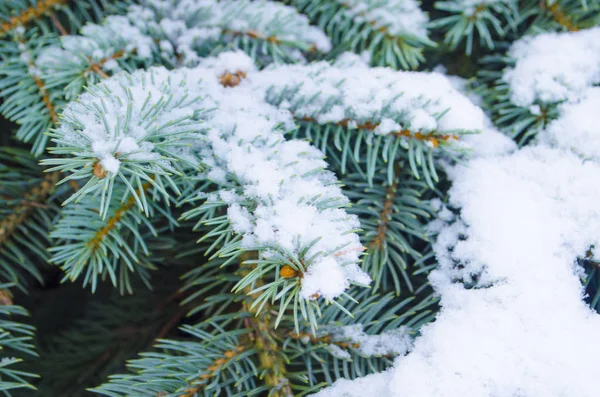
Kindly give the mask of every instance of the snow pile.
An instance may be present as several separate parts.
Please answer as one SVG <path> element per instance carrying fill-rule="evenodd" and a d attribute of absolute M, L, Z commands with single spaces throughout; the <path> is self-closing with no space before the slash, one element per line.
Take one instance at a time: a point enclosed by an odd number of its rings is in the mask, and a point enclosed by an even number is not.
<path fill-rule="evenodd" d="M 558 105 L 559 118 L 550 123 L 545 130 L 541 131 L 538 135 L 538 140 L 554 145 L 570 149 L 585 159 L 592 159 L 595 161 L 600 161 L 600 126 L 598 122 L 598 112 L 600 109 L 600 87 L 592 87 L 582 92 L 581 97 L 575 100 Z"/>
<path fill-rule="evenodd" d="M 389 371 L 373 374 L 353 380 L 349 380 L 341 378 L 335 382 L 334 386 L 323 390 L 316 394 L 310 396 L 315 397 L 386 397 L 390 396 L 389 385 L 391 378 L 391 371 Z"/>
<path fill-rule="evenodd" d="M 428 39 L 428 34 L 427 29 L 428 19 L 427 14 L 421 10 L 417 1 L 411 0 L 335 0 L 346 8 L 344 13 L 358 22 L 365 22 L 371 24 L 374 30 L 382 31 L 390 35 L 408 37 L 414 37 Z"/>
<path fill-rule="evenodd" d="M 265 41 L 282 43 L 280 50 L 293 58 L 301 58 L 300 50 L 306 50 L 312 47 L 320 51 L 328 51 L 332 48 L 330 41 L 320 29 L 310 25 L 307 16 L 298 13 L 293 7 L 264 0 L 251 1 L 247 0 L 232 1 L 202 0 L 184 0 L 177 2 L 166 0 L 147 0 L 144 7 L 135 5 L 130 8 L 129 15 L 150 31 L 162 31 L 167 39 L 166 48 L 170 45 L 177 54 L 181 55 L 183 64 L 190 66 L 200 61 L 199 51 L 203 48 L 213 49 L 218 41 L 224 38 L 228 41 L 236 37 L 245 36 Z M 291 46 L 295 51 L 285 47 Z"/>
<path fill-rule="evenodd" d="M 581 301 L 582 290 L 574 260 L 595 244 L 600 231 L 600 213 L 595 198 L 600 192 L 600 165 L 586 162 L 561 149 L 538 146 L 524 149 L 512 154 L 474 159 L 468 166 L 456 168 L 453 173 L 454 184 L 450 192 L 450 204 L 461 209 L 460 218 L 441 227 L 435 247 L 440 265 L 429 277 L 441 296 L 443 308 L 435 323 L 425 329 L 411 354 L 397 361 L 390 395 L 449 396 L 591 396 L 596 394 L 596 386 L 586 380 L 597 374 L 593 361 L 594 354 L 600 354 L 600 345 L 589 343 L 600 333 L 600 318 Z M 466 289 L 458 280 L 475 284 L 474 289 Z"/>
<path fill-rule="evenodd" d="M 575 32 L 545 33 L 534 36 L 528 36 L 513 43 L 508 55 L 515 61 L 515 67 L 505 69 L 503 79 L 509 85 L 511 101 L 518 106 L 527 107 L 536 104 L 554 103 L 579 97 L 582 91 L 593 84 L 600 83 L 600 27 Z"/>
<path fill-rule="evenodd" d="M 448 134 L 464 131 L 476 131 L 484 129 L 485 117 L 481 109 L 472 104 L 467 97 L 454 88 L 449 80 L 441 73 L 401 72 L 381 67 L 365 69 L 362 61 L 344 56 L 341 61 L 333 65 L 326 62 L 313 63 L 306 65 L 281 65 L 269 68 L 249 78 L 257 91 L 264 91 L 267 101 L 292 112 L 296 118 L 313 120 L 321 124 L 330 123 L 345 123 L 350 129 L 369 125 L 376 134 L 385 134 L 412 132 Z"/>
<path fill-rule="evenodd" d="M 340 381 L 315 396 L 322 397 L 344 397 L 368 395 L 375 389 L 381 397 L 417 396 L 422 397 L 539 397 L 589 397 L 597 395 L 597 387 L 591 380 L 599 375 L 595 360 L 600 354 L 600 344 L 592 342 L 600 336 L 600 317 L 584 303 L 577 258 L 588 255 L 598 258 L 594 248 L 600 245 L 600 163 L 597 155 L 599 128 L 594 126 L 594 110 L 600 102 L 594 78 L 573 72 L 588 61 L 574 55 L 574 69 L 558 71 L 555 64 L 538 64 L 539 68 L 530 72 L 530 82 L 564 74 L 565 78 L 549 80 L 576 83 L 549 87 L 545 90 L 533 90 L 531 85 L 519 87 L 535 97 L 569 99 L 559 107 L 559 117 L 546 128 L 533 145 L 516 151 L 493 134 L 488 136 L 499 143 L 491 143 L 484 135 L 480 142 L 485 142 L 483 153 L 477 153 L 467 164 L 454 166 L 448 170 L 453 183 L 449 193 L 449 206 L 461 210 L 456 214 L 446 208 L 441 208 L 439 218 L 429 226 L 438 236 L 434 246 L 439 265 L 430 275 L 430 281 L 441 298 L 442 309 L 435 322 L 425 327 L 408 355 L 397 358 L 394 367 L 385 373 L 364 378 L 357 382 Z M 554 41 L 548 41 L 547 55 L 555 51 Z M 573 53 L 569 51 L 555 56 L 559 59 Z M 573 34 L 565 32 L 568 41 Z"/>
<path fill-rule="evenodd" d="M 409 331 L 406 327 L 390 330 L 375 335 L 371 335 L 364 332 L 362 324 L 356 324 L 345 326 L 324 326 L 319 329 L 325 335 L 330 336 L 333 342 L 346 342 L 355 350 L 365 357 L 380 356 L 388 355 L 389 356 L 403 355 L 407 353 L 412 346 L 412 340 Z M 342 358 L 351 359 L 350 354 L 339 348 L 332 352 Z M 337 347 L 334 343 L 331 347 Z"/>
<path fill-rule="evenodd" d="M 392 372 L 393 380 L 385 396 L 429 396 L 510 397 L 565 396 L 584 397 L 597 395 L 596 385 L 591 381 L 598 374 L 594 359 L 600 352 L 600 345 L 592 343 L 600 333 L 600 317 L 582 302 L 582 289 L 575 263 L 576 258 L 585 254 L 600 236 L 600 209 L 596 203 L 600 191 L 600 165 L 584 161 L 561 149 L 540 146 L 523 149 L 513 154 L 478 158 L 453 172 L 454 183 L 450 192 L 451 204 L 461 208 L 460 218 L 441 227 L 435 248 L 441 266 L 429 276 L 435 288 L 442 298 L 442 310 L 433 324 L 426 327 L 409 355 L 398 359 Z M 334 388 L 318 396 L 345 396 Z M 457 280 L 471 282 L 476 286 L 470 290 Z M 375 386 L 367 383 L 361 392 L 367 392 Z"/>
<path fill-rule="evenodd" d="M 227 213 L 234 231 L 243 236 L 242 247 L 246 249 L 260 249 L 264 257 L 275 256 L 299 264 L 303 272 L 301 295 L 309 300 L 318 297 L 332 299 L 342 294 L 351 282 L 368 285 L 370 278 L 357 266 L 363 248 L 354 230 L 359 228 L 359 220 L 341 208 L 348 203 L 334 174 L 325 170 L 327 166 L 322 153 L 305 141 L 284 139 L 283 133 L 295 127 L 291 114 L 267 103 L 257 96 L 250 84 L 224 88 L 218 75 L 228 70 L 252 69 L 248 56 L 240 51 L 205 60 L 197 68 L 169 71 L 162 67 L 113 77 L 94 87 L 70 104 L 64 112 L 64 121 L 55 134 L 58 145 L 88 161 L 75 162 L 83 171 L 98 160 L 108 175 L 96 177 L 126 178 L 140 172 L 140 165 L 147 172 L 160 165 L 163 170 L 172 164 L 165 158 L 182 157 L 205 166 L 206 170 L 201 176 L 224 187 L 208 196 L 210 200 L 224 201 L 230 206 Z"/>

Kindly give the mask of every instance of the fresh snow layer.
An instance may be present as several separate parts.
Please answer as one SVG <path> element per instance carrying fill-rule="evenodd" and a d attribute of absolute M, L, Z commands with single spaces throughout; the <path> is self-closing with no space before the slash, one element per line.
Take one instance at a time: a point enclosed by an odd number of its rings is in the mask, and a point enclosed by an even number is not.
<path fill-rule="evenodd" d="M 536 103 L 548 104 L 578 98 L 587 87 L 600 82 L 600 27 L 575 32 L 545 33 L 534 36 L 527 36 L 513 43 L 508 55 L 515 61 L 514 67 L 505 69 L 503 79 L 509 84 L 511 101 L 518 106 L 528 107 Z"/>
<path fill-rule="evenodd" d="M 390 396 L 389 391 L 389 384 L 391 380 L 392 373 L 389 370 L 384 372 L 373 374 L 360 378 L 354 380 L 340 379 L 336 381 L 333 387 L 325 389 L 316 394 L 311 395 L 311 397 L 386 397 Z"/>
<path fill-rule="evenodd" d="M 345 13 L 358 22 L 366 22 L 372 24 L 375 30 L 384 29 L 386 33 L 396 36 L 402 36 L 422 38 L 427 39 L 428 34 L 427 29 L 428 19 L 427 14 L 422 11 L 417 1 L 411 0 L 335 0 L 346 8 Z"/>
<path fill-rule="evenodd" d="M 438 235 L 434 248 L 439 265 L 429 276 L 432 285 L 441 298 L 442 308 L 435 321 L 422 329 L 410 353 L 396 359 L 394 367 L 384 373 L 369 376 L 353 382 L 341 380 L 316 395 L 320 397 L 349 397 L 369 395 L 375 389 L 378 397 L 540 397 L 597 397 L 597 386 L 593 381 L 600 373 L 596 362 L 599 355 L 600 316 L 583 302 L 582 271 L 576 260 L 583 256 L 598 257 L 594 249 L 600 242 L 600 163 L 598 159 L 599 128 L 593 123 L 599 96 L 592 79 L 586 79 L 574 90 L 568 92 L 568 101 L 558 107 L 558 118 L 548 126 L 531 146 L 518 150 L 489 126 L 473 141 L 475 155 L 465 164 L 448 167 L 448 173 L 453 182 L 447 207 L 438 201 L 439 217 L 429 227 Z M 551 65 L 546 69 L 528 72 L 533 77 L 540 74 L 552 75 L 558 69 Z M 572 74 L 575 69 L 561 70 L 575 81 L 582 76 Z"/>
<path fill-rule="evenodd" d="M 379 125 L 374 132 L 383 135 L 408 129 L 413 132 L 430 133 L 453 133 L 459 131 L 479 131 L 485 127 L 485 117 L 481 109 L 476 106 L 463 94 L 455 89 L 449 79 L 440 73 L 410 72 L 395 71 L 389 68 L 379 67 L 366 69 L 360 58 L 345 54 L 334 66 L 326 62 L 319 62 L 306 65 L 278 65 L 248 77 L 257 91 L 264 91 L 268 102 L 289 110 L 299 119 L 310 118 L 322 124 L 349 121 L 348 126 L 370 123 Z"/>
<path fill-rule="evenodd" d="M 429 276 L 436 291 L 441 294 L 443 308 L 435 323 L 424 329 L 411 354 L 397 361 L 390 395 L 447 396 L 495 396 L 502 397 L 571 396 L 580 397 L 597 395 L 596 385 L 588 381 L 599 374 L 594 362 L 600 351 L 600 345 L 592 342 L 600 332 L 600 319 L 582 300 L 582 289 L 575 263 L 576 258 L 584 255 L 600 234 L 600 213 L 596 198 L 600 191 L 600 167 L 563 150 L 539 146 L 523 149 L 512 154 L 479 158 L 454 170 L 449 204 L 461 209 L 459 218 L 447 224 L 438 224 L 440 234 L 434 247 L 441 265 Z M 457 280 L 475 284 L 475 288 L 467 289 Z"/>

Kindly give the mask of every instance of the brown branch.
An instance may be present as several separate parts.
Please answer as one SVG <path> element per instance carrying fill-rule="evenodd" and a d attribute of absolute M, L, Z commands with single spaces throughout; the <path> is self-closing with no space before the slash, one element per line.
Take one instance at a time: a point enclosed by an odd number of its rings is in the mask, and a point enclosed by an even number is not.
<path fill-rule="evenodd" d="M 89 72 L 95 72 L 103 78 L 110 78 L 101 68 L 105 63 L 111 60 L 115 60 L 121 58 L 125 55 L 125 50 L 120 50 L 111 56 L 103 59 L 97 62 L 93 62 L 88 58 L 90 65 L 84 73 Z"/>
<path fill-rule="evenodd" d="M 160 330 L 157 335 L 155 339 L 161 339 L 165 337 L 174 327 L 178 325 L 180 321 L 185 315 L 189 310 L 186 308 L 180 308 L 168 321 Z"/>
<path fill-rule="evenodd" d="M 127 212 L 133 208 L 136 202 L 135 197 L 132 196 L 117 210 L 113 216 L 109 218 L 105 226 L 96 232 L 93 238 L 88 242 L 88 246 L 93 250 L 97 249 L 103 240 L 108 234 L 112 230 L 113 230 Z M 151 184 L 146 182 L 138 192 L 140 194 L 146 191 L 150 188 Z"/>
<path fill-rule="evenodd" d="M 433 132 L 426 133 L 414 132 L 408 129 L 404 129 L 402 130 L 389 132 L 389 135 L 393 135 L 399 137 L 405 137 L 428 142 L 434 147 L 439 147 L 439 141 L 459 140 L 458 136 L 453 134 L 443 135 L 438 135 Z M 369 131 L 373 131 L 378 127 L 380 123 L 373 123 L 369 121 L 359 124 L 349 119 L 344 119 L 334 124 L 347 128 L 351 122 L 356 125 L 356 128 Z M 299 119 L 300 121 L 307 122 L 317 122 L 315 118 L 305 116 Z"/>
<path fill-rule="evenodd" d="M 197 397 L 202 389 L 209 380 L 215 377 L 217 372 L 223 368 L 224 366 L 235 358 L 241 353 L 247 349 L 243 346 L 235 346 L 233 349 L 223 352 L 222 357 L 214 360 L 212 364 L 206 368 L 208 372 L 202 374 L 197 378 L 190 382 L 190 387 L 184 390 L 180 397 Z M 160 392 L 157 396 L 161 396 Z"/>
<path fill-rule="evenodd" d="M 45 177 L 39 186 L 34 187 L 31 191 L 25 193 L 24 198 L 19 205 L 15 207 L 14 212 L 0 222 L 0 246 L 5 243 L 18 227 L 20 225 L 25 221 L 37 206 L 31 205 L 32 202 L 43 203 L 59 179 L 59 172 L 53 172 L 45 175 Z"/>
<path fill-rule="evenodd" d="M 32 75 L 34 81 L 39 90 L 40 94 L 42 95 L 42 99 L 49 113 L 50 118 L 53 124 L 57 125 L 58 119 L 56 109 L 50 98 L 49 94 L 45 87 L 44 83 L 38 76 Z"/>
<path fill-rule="evenodd" d="M 50 94 L 45 87 L 44 81 L 38 76 L 34 74 L 30 74 L 35 83 L 42 98 L 43 103 L 48 111 L 51 121 L 55 125 L 58 123 L 58 119 L 56 109 L 50 98 Z M 30 69 L 35 69 L 36 67 L 31 57 L 31 54 L 28 54 L 27 60 L 27 64 Z M 19 43 L 24 46 L 26 46 L 26 42 L 19 38 Z"/>
<path fill-rule="evenodd" d="M 258 279 L 254 284 L 246 287 L 244 291 L 249 298 L 244 300 L 243 305 L 243 309 L 252 315 L 246 319 L 246 324 L 252 331 L 248 336 L 249 342 L 258 353 L 259 364 L 264 374 L 263 381 L 271 390 L 269 395 L 273 397 L 292 397 L 293 395 L 289 381 L 286 377 L 287 372 L 286 365 L 286 361 L 278 342 L 278 338 L 274 328 L 274 322 L 272 317 L 270 304 L 267 302 L 258 313 L 258 307 L 252 307 L 253 302 L 260 297 L 260 292 L 252 294 L 250 292 L 254 289 L 261 287 L 264 283 L 263 279 Z M 241 274 L 247 274 L 253 269 L 255 265 L 242 265 Z"/>
<path fill-rule="evenodd" d="M 224 29 L 220 32 L 224 35 L 227 34 L 234 36 L 246 36 L 255 39 L 266 41 L 273 44 L 284 44 L 285 46 L 285 41 L 275 36 L 267 36 L 260 33 L 254 30 L 240 31 L 233 30 L 229 29 Z M 313 43 L 307 50 L 311 52 L 317 51 L 317 47 Z"/>
<path fill-rule="evenodd" d="M 393 207 L 396 196 L 396 194 L 398 183 L 398 179 L 396 178 L 393 183 L 393 184 L 387 187 L 385 197 L 383 201 L 383 208 L 380 214 L 379 225 L 377 230 L 377 234 L 374 240 L 370 243 L 370 248 L 375 248 L 380 249 L 385 241 L 386 233 L 388 228 L 388 224 L 392 216 L 393 212 Z"/>
<path fill-rule="evenodd" d="M 59 31 L 60 35 L 64 36 L 69 35 L 69 33 L 64 27 L 60 21 L 53 12 L 49 12 L 49 16 L 53 24 L 57 29 Z"/>
<path fill-rule="evenodd" d="M 298 334 L 294 332 L 290 332 L 286 335 L 290 338 L 296 340 L 307 340 L 313 344 L 325 344 L 338 346 L 342 349 L 350 349 L 348 348 L 358 349 L 361 347 L 360 343 L 352 341 L 338 341 L 334 340 L 330 335 L 326 335 L 317 337 L 310 333 L 302 332 Z M 395 356 L 392 354 L 385 354 L 381 356 L 389 359 L 393 358 Z"/>
<path fill-rule="evenodd" d="M 328 335 L 317 337 L 312 334 L 313 333 L 302 332 L 298 334 L 294 332 L 289 332 L 286 337 L 296 340 L 309 340 L 311 343 L 316 344 L 322 343 L 325 344 L 332 344 L 344 349 L 351 348 L 360 348 L 360 343 L 354 342 L 334 341 L 330 335 Z"/>
<path fill-rule="evenodd" d="M 548 4 L 548 0 L 546 1 L 543 5 L 551 15 L 556 22 L 567 30 L 572 32 L 579 31 L 579 27 L 573 22 L 573 18 L 565 13 L 560 7 L 558 0 L 551 5 Z"/>
<path fill-rule="evenodd" d="M 0 24 L 0 36 L 6 34 L 17 27 L 22 26 L 50 12 L 55 6 L 66 4 L 68 0 L 39 0 L 36 5 L 26 9 L 18 15 L 13 16 L 7 21 Z"/>

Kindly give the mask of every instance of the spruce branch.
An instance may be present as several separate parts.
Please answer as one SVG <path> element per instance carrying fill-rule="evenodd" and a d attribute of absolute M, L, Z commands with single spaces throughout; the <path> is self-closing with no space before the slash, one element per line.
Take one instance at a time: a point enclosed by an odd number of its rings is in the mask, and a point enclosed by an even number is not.
<path fill-rule="evenodd" d="M 265 300 L 266 303 L 259 306 L 255 304 L 262 294 L 253 291 L 260 290 L 266 283 L 261 279 L 257 279 L 253 285 L 245 287 L 244 292 L 250 298 L 244 300 L 243 305 L 244 310 L 252 315 L 246 318 L 246 326 L 252 330 L 248 337 L 253 345 L 258 354 L 259 370 L 259 376 L 269 390 L 269 395 L 276 397 L 289 397 L 293 396 L 289 380 L 286 376 L 286 363 L 288 360 L 282 350 L 281 342 L 279 341 L 275 332 L 275 328 L 277 323 L 273 321 L 272 314 L 272 310 L 267 300 Z M 248 269 L 242 267 L 242 271 L 249 272 L 255 269 L 255 265 L 250 265 Z"/>
<path fill-rule="evenodd" d="M 128 366 L 135 374 L 110 376 L 110 382 L 92 390 L 97 393 L 109 396 L 144 396 L 142 397 L 213 395 L 223 393 L 230 395 L 242 395 L 257 391 L 256 379 L 257 370 L 252 360 L 256 355 L 256 351 L 244 349 L 240 343 L 240 338 L 247 334 L 248 330 L 240 329 L 228 332 L 224 327 L 232 319 L 227 317 L 221 319 L 215 318 L 194 327 L 186 326 L 181 328 L 192 340 L 163 340 L 158 343 L 156 352 L 144 353 L 141 358 L 131 361 Z"/>
<path fill-rule="evenodd" d="M 518 0 L 476 1 L 452 0 L 450 1 L 436 1 L 434 7 L 443 12 L 444 16 L 433 21 L 430 26 L 443 32 L 445 36 L 444 40 L 452 50 L 464 44 L 466 55 L 472 55 L 474 45 L 478 43 L 488 49 L 494 49 L 497 41 L 503 39 L 507 34 L 517 30 L 520 19 Z"/>
<path fill-rule="evenodd" d="M 360 1 L 352 0 L 317 1 L 301 0 L 291 0 L 287 2 L 297 7 L 301 12 L 305 13 L 327 33 L 336 48 L 361 53 L 367 53 L 371 64 L 377 66 L 389 66 L 395 69 L 416 69 L 424 60 L 423 49 L 434 47 L 435 43 L 428 38 L 427 27 L 428 20 L 427 16 L 419 7 L 419 2 L 411 0 L 395 0 L 391 1 L 373 0 Z"/>
<path fill-rule="evenodd" d="M 359 58 L 347 53 L 332 65 L 324 62 L 307 65 L 283 65 L 267 69 L 252 79 L 256 89 L 263 91 L 268 102 L 292 112 L 301 127 L 293 136 L 307 138 L 339 164 L 341 172 L 345 173 L 349 165 L 365 159 L 366 173 L 371 184 L 375 174 L 378 159 L 382 159 L 387 166 L 389 185 L 394 179 L 394 163 L 404 153 L 408 153 L 409 166 L 417 179 L 423 178 L 432 189 L 438 178 L 433 155 L 441 151 L 448 153 L 461 148 L 456 144 L 462 134 L 474 133 L 483 128 L 483 114 L 478 118 L 463 118 L 458 115 L 465 109 L 474 109 L 474 105 L 461 93 L 456 90 L 444 76 L 434 73 L 397 72 L 382 68 L 369 69 Z M 364 106 L 364 102 L 378 105 Z"/>
<path fill-rule="evenodd" d="M 3 41 L 4 49 L 2 56 L 5 62 L 0 69 L 0 75 L 4 76 L 0 85 L 1 94 L 5 100 L 0 109 L 4 116 L 20 125 L 17 138 L 25 142 L 33 142 L 32 152 L 39 156 L 44 152 L 48 139 L 44 132 L 58 123 L 58 115 L 67 101 L 79 94 L 85 84 L 97 83 L 98 70 L 102 76 L 107 76 L 101 69 L 105 64 L 116 63 L 123 54 L 117 49 L 104 59 L 96 59 L 99 50 L 107 50 L 107 46 L 126 45 L 122 37 L 111 33 L 109 29 L 101 33 L 88 28 L 85 32 L 92 30 L 96 36 L 77 36 L 64 35 L 60 37 L 46 28 L 33 28 L 28 30 L 16 29 Z M 80 5 L 76 7 L 83 15 L 87 15 L 89 8 L 97 14 L 98 5 L 95 0 L 86 5 Z M 79 42 L 90 42 L 91 37 L 100 43 L 93 49 Z M 66 30 L 52 12 L 51 19 L 58 22 L 61 29 Z M 69 21 L 76 21 L 77 16 L 71 11 Z M 107 19 L 120 21 L 119 17 L 115 16 Z M 62 45 L 66 46 L 69 50 L 63 49 Z M 105 37 L 99 40 L 98 35 Z M 39 108 L 43 104 L 45 109 Z"/>
<path fill-rule="evenodd" d="M 134 358 L 140 351 L 151 350 L 156 339 L 180 335 L 174 328 L 168 326 L 175 316 L 180 321 L 179 313 L 186 308 L 178 305 L 182 295 L 172 293 L 179 288 L 178 276 L 182 269 L 177 266 L 170 267 L 159 272 L 160 283 L 155 284 L 152 290 L 141 288 L 140 281 L 134 281 L 135 295 L 123 296 L 116 290 L 108 288 L 100 288 L 94 295 L 81 294 L 67 286 L 54 300 L 70 299 L 84 295 L 87 299 L 78 299 L 84 307 L 79 316 L 64 326 L 54 330 L 40 333 L 37 338 L 38 351 L 40 356 L 38 360 L 28 362 L 26 369 L 41 374 L 41 379 L 34 384 L 45 397 L 76 397 L 88 395 L 85 389 L 99 384 L 105 381 L 107 376 L 124 369 L 126 360 Z M 40 313 L 44 313 L 48 307 L 35 308 Z M 42 291 L 41 299 L 51 299 L 44 295 L 48 291 Z M 53 313 L 59 312 L 53 308 Z M 56 370 L 59 365 L 60 371 Z"/>
<path fill-rule="evenodd" d="M 230 49 L 240 49 L 246 52 L 258 63 L 262 65 L 272 62 L 292 62 L 300 60 L 311 54 L 328 51 L 331 45 L 328 39 L 318 28 L 309 25 L 307 18 L 290 7 L 281 4 L 263 0 L 257 1 L 214 1 L 200 1 L 174 2 L 167 0 L 143 1 L 141 6 L 131 6 L 128 15 L 135 20 L 143 20 L 144 31 L 155 38 L 160 44 L 163 57 L 174 64 L 188 66 L 194 66 L 205 56 L 213 54 L 221 48 Z"/>
<path fill-rule="evenodd" d="M 600 6 L 597 1 L 587 2 L 576 0 L 545 0 L 540 2 L 526 1 L 521 6 L 522 10 L 521 12 L 525 17 L 534 17 L 532 25 L 537 27 L 537 31 L 554 31 L 575 32 L 596 26 L 600 20 L 598 13 Z"/>
<path fill-rule="evenodd" d="M 32 152 L 38 156 L 43 153 L 48 139 L 43 133 L 58 122 L 57 114 L 64 103 L 58 99 L 62 96 L 49 89 L 45 81 L 40 75 L 35 63 L 35 54 L 44 46 L 52 42 L 53 38 L 46 36 L 39 36 L 34 33 L 24 36 L 18 35 L 4 46 L 6 57 L 4 64 L 0 68 L 0 74 L 3 78 L 0 84 L 1 93 L 4 98 L 4 103 L 0 106 L 0 110 L 6 118 L 17 123 L 21 126 L 17 132 L 17 138 L 25 142 L 33 142 Z"/>
<path fill-rule="evenodd" d="M 376 174 L 372 186 L 361 172 L 352 172 L 343 179 L 346 193 L 353 203 L 349 211 L 361 219 L 361 239 L 368 248 L 363 263 L 363 268 L 370 274 L 374 281 L 374 291 L 394 289 L 399 295 L 405 288 L 412 293 L 419 287 L 412 284 L 418 279 L 414 273 L 420 269 L 425 258 L 424 252 L 430 239 L 426 226 L 433 214 L 433 209 L 425 199 L 433 193 L 425 183 L 413 180 L 409 170 L 402 168 L 403 161 L 396 163 L 395 178 L 389 185 L 385 174 L 381 171 Z M 379 162 L 377 169 L 385 169 L 385 165 Z"/>
<path fill-rule="evenodd" d="M 40 282 L 43 282 L 39 266 L 48 260 L 47 248 L 49 244 L 48 233 L 52 226 L 53 219 L 59 212 L 54 198 L 63 193 L 55 188 L 55 184 L 58 179 L 58 173 L 53 173 L 44 175 L 41 168 L 30 154 L 22 150 L 14 148 L 0 148 L 0 263 L 1 267 L 0 276 L 3 282 L 10 282 L 24 291 L 28 281 L 24 274 L 32 276 Z"/>
<path fill-rule="evenodd" d="M 12 285 L 4 283 L 0 285 L 0 294 L 1 298 L 0 305 L 0 349 L 3 357 L 0 363 L 0 391 L 7 396 L 11 397 L 11 390 L 24 389 L 36 389 L 31 384 L 32 380 L 38 376 L 14 367 L 22 362 L 22 358 L 14 357 L 23 355 L 31 357 L 37 356 L 32 343 L 34 327 L 14 321 L 16 317 L 27 316 L 28 312 L 20 306 L 15 306 L 8 290 Z"/>
<path fill-rule="evenodd" d="M 162 205 L 159 200 L 151 201 L 148 208 L 148 217 L 135 208 L 135 197 L 129 197 L 122 204 L 118 199 L 119 194 L 113 196 L 108 206 L 110 215 L 105 221 L 100 218 L 97 211 L 98 203 L 97 197 L 86 198 L 76 206 L 66 206 L 62 214 L 50 236 L 59 243 L 49 249 L 52 255 L 50 262 L 61 266 L 65 273 L 65 277 L 73 281 L 82 276 L 84 286 L 89 285 L 95 291 L 99 280 L 108 278 L 114 286 L 119 286 L 121 293 L 134 293 L 129 276 L 136 272 L 149 288 L 149 270 L 155 270 L 160 259 L 154 247 L 159 243 L 155 240 L 161 231 L 172 229 L 177 225 L 176 221 Z M 147 192 L 151 186 L 148 182 L 141 187 Z M 159 221 L 164 219 L 166 226 L 161 226 Z"/>
<path fill-rule="evenodd" d="M 559 117 L 559 108 L 574 95 L 580 95 L 587 84 L 595 84 L 598 80 L 596 76 L 598 68 L 593 57 L 589 57 L 589 46 L 594 46 L 598 39 L 598 28 L 593 28 L 570 32 L 546 32 L 530 35 L 514 42 L 505 55 L 492 56 L 485 58 L 486 70 L 482 71 L 479 90 L 492 112 L 492 116 L 497 125 L 522 145 L 550 126 Z M 575 81 L 567 81 L 558 77 L 584 68 L 587 73 L 580 73 Z M 561 64 L 561 52 L 556 49 L 572 51 L 573 56 Z M 543 58 L 543 62 L 538 61 Z"/>
<path fill-rule="evenodd" d="M 32 6 L 18 10 L 19 14 L 10 16 L 3 13 L 0 16 L 0 20 L 4 20 L 0 25 L 0 29 L 1 35 L 5 35 L 21 26 L 24 26 L 39 18 L 52 14 L 52 10 L 62 5 L 66 4 L 69 0 L 36 0 Z M 11 6 L 15 6 L 17 2 L 13 1 Z M 11 5 L 7 5 L 9 10 Z M 27 2 L 19 2 L 23 4 Z"/>
<path fill-rule="evenodd" d="M 122 13 L 130 4 L 130 0 L 117 0 L 113 1 L 105 0 L 72 1 L 66 0 L 7 0 L 0 3 L 0 38 L 5 38 L 18 30 L 32 30 L 39 29 L 46 34 L 55 34 L 66 35 L 70 31 L 77 31 L 87 23 L 93 23 L 101 20 L 109 13 Z"/>
<path fill-rule="evenodd" d="M 63 112 L 64 123 L 51 134 L 58 145 L 50 151 L 63 156 L 44 160 L 44 164 L 55 165 L 47 171 L 64 171 L 70 173 L 63 181 L 84 179 L 84 186 L 64 203 L 81 202 L 80 207 L 68 206 L 52 237 L 76 241 L 53 247 L 53 262 L 60 263 L 72 279 L 82 274 L 94 286 L 98 275 L 105 274 L 116 284 L 117 261 L 124 260 L 131 271 L 136 257 L 135 252 L 113 227 L 126 219 L 118 202 L 126 202 L 126 209 L 131 209 L 132 198 L 143 213 L 127 211 L 132 217 L 125 225 L 142 251 L 148 253 L 132 222 L 139 224 L 152 217 L 149 210 L 161 194 L 164 206 L 172 200 L 165 188 L 169 186 L 176 195 L 183 190 L 178 187 L 189 183 L 196 186 L 181 203 L 188 206 L 200 200 L 207 202 L 185 212 L 182 219 L 199 219 L 197 227 L 209 226 L 212 230 L 203 237 L 216 239 L 205 253 L 213 258 L 222 257 L 232 263 L 244 252 L 258 250 L 257 268 L 234 286 L 234 291 L 242 289 L 268 274 L 278 274 L 282 266 L 289 265 L 303 271 L 302 281 L 276 277 L 263 289 L 261 304 L 276 297 L 287 305 L 293 296 L 295 307 L 301 307 L 302 316 L 315 324 L 316 303 L 305 303 L 307 299 L 322 297 L 327 301 L 335 299 L 353 282 L 365 284 L 369 279 L 357 266 L 361 247 L 353 230 L 356 221 L 342 210 L 346 202 L 332 174 L 326 173 L 322 154 L 303 141 L 283 141 L 282 122 L 290 126 L 290 117 L 258 99 L 251 88 L 241 84 L 235 87 L 223 87 L 223 62 L 235 60 L 241 64 L 228 66 L 238 73 L 249 59 L 238 52 L 233 59 L 230 53 L 192 70 L 168 71 L 164 69 L 155 69 L 117 76 L 92 88 Z M 298 232 L 285 218 L 285 211 L 301 211 L 309 223 L 304 231 Z M 229 114 L 236 114 L 239 120 L 260 120 L 255 130 L 237 128 L 237 123 L 223 123 Z M 322 284 L 315 272 L 335 269 L 337 281 L 329 285 Z M 101 218 L 109 221 L 84 222 L 96 204 Z M 231 161 L 231 155 L 244 152 L 248 166 Z M 266 167 L 273 175 L 267 179 L 263 173 L 247 173 L 253 167 Z M 153 196 L 148 198 L 141 187 L 144 182 L 153 186 Z M 239 108 L 238 104 L 256 102 L 256 108 Z M 310 186 L 311 196 L 305 195 L 304 186 Z M 319 235 L 325 230 L 329 231 L 326 239 Z"/>

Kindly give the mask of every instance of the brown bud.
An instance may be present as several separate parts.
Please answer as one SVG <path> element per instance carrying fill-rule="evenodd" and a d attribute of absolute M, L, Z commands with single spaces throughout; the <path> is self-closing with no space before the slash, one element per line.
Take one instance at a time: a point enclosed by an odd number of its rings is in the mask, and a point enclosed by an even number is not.
<path fill-rule="evenodd" d="M 8 306 L 13 305 L 13 302 L 12 298 L 7 290 L 0 290 L 0 305 Z"/>
<path fill-rule="evenodd" d="M 221 75 L 219 78 L 220 83 L 225 87 L 234 87 L 238 85 L 241 81 L 243 79 L 246 77 L 246 73 L 243 71 L 239 70 L 234 73 L 227 72 Z"/>
<path fill-rule="evenodd" d="M 93 174 L 97 177 L 101 179 L 105 178 L 107 174 L 107 171 L 104 169 L 99 161 L 98 161 L 94 164 L 93 169 Z"/>

